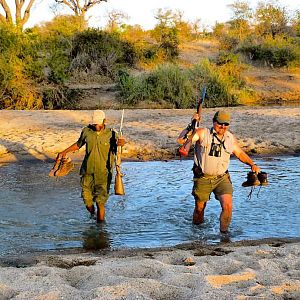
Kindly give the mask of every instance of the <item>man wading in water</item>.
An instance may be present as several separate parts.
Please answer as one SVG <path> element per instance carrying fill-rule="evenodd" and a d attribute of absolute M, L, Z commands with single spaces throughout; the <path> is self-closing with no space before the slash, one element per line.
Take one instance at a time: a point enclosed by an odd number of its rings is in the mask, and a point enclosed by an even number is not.
<path fill-rule="evenodd" d="M 230 160 L 230 155 L 233 154 L 242 162 L 250 166 L 252 171 L 257 173 L 260 172 L 260 168 L 254 164 L 251 158 L 240 148 L 234 135 L 228 131 L 230 120 L 230 114 L 225 111 L 221 110 L 216 112 L 213 118 L 213 127 L 209 129 L 205 128 L 198 128 L 195 132 L 192 138 L 192 142 L 195 143 L 193 172 L 194 174 L 194 184 L 192 194 L 195 199 L 195 207 L 193 215 L 193 224 L 200 224 L 204 222 L 204 210 L 212 192 L 220 203 L 222 210 L 220 216 L 220 229 L 221 233 L 228 233 L 228 228 L 230 224 L 232 215 L 232 196 L 233 190 L 232 185 L 228 171 Z M 180 145 L 185 142 L 181 133 L 177 140 Z M 200 120 L 200 116 L 196 113 L 192 119 Z"/>
<path fill-rule="evenodd" d="M 84 128 L 83 129 L 77 142 L 58 154 L 58 158 L 62 158 L 68 153 L 78 150 L 85 145 L 86 149 L 85 156 L 80 169 L 82 193 L 82 197 L 87 209 L 93 217 L 95 213 L 94 201 L 96 203 L 97 209 L 97 222 L 103 222 L 105 218 L 105 204 L 108 199 L 110 186 L 112 179 L 114 162 L 117 151 L 117 146 L 123 146 L 125 143 L 125 139 L 117 137 L 117 133 L 113 130 L 106 127 L 105 122 L 105 113 L 100 110 L 94 111 L 91 124 Z"/>

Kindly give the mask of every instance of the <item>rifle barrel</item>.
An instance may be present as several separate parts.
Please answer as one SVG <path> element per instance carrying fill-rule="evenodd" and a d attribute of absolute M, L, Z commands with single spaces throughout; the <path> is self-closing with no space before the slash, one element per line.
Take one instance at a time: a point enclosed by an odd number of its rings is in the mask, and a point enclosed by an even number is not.
<path fill-rule="evenodd" d="M 123 119 L 124 117 L 124 108 L 122 111 L 121 121 L 120 128 L 120 135 L 122 135 Z"/>

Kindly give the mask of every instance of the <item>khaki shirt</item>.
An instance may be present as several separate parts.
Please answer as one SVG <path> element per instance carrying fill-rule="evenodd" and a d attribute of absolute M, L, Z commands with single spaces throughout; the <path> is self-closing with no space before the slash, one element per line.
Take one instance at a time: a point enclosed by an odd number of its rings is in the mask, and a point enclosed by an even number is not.
<path fill-rule="evenodd" d="M 224 146 L 220 147 L 221 149 L 221 155 L 217 157 L 209 154 L 211 147 L 214 131 L 212 127 L 211 129 L 206 129 L 203 141 L 199 142 L 199 141 L 196 142 L 194 154 L 194 161 L 197 166 L 200 166 L 203 173 L 210 176 L 216 176 L 224 174 L 228 169 L 230 161 L 230 156 L 233 151 L 234 142 L 234 138 L 233 134 L 228 131 L 225 133 L 223 141 Z M 214 140 L 215 143 L 220 144 L 215 138 Z"/>
<path fill-rule="evenodd" d="M 92 128 L 94 127 L 90 125 L 83 129 L 79 138 L 77 142 L 78 147 L 81 148 L 84 144 L 86 147 L 85 156 L 80 169 L 80 175 L 91 174 L 106 174 L 111 173 L 114 165 L 115 156 L 117 151 L 117 133 L 109 128 L 105 128 L 98 132 Z"/>

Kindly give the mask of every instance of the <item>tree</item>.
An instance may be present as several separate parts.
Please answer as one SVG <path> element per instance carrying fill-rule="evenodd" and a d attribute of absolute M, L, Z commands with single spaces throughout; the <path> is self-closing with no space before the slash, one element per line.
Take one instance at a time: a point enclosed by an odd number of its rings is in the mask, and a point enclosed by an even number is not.
<path fill-rule="evenodd" d="M 168 59 L 172 59 L 178 56 L 178 48 L 179 42 L 178 31 L 175 24 L 175 16 L 172 11 L 168 9 L 166 10 L 158 9 L 155 17 L 158 21 L 158 23 L 152 31 L 152 35 L 155 40 L 159 43 L 159 48 L 162 49 L 167 58 Z"/>
<path fill-rule="evenodd" d="M 84 17 L 87 11 L 94 6 L 101 3 L 102 1 L 107 2 L 107 0 L 55 0 L 58 4 L 62 4 L 67 6 L 68 7 L 73 11 L 76 16 L 80 16 Z"/>
<path fill-rule="evenodd" d="M 300 37 L 300 10 L 298 10 L 295 12 L 295 16 L 292 21 L 292 27 L 296 35 Z"/>
<path fill-rule="evenodd" d="M 107 31 L 112 32 L 118 31 L 120 28 L 124 23 L 124 21 L 129 19 L 129 16 L 124 12 L 117 10 L 111 10 L 107 15 L 108 23 L 107 21 L 106 29 Z"/>
<path fill-rule="evenodd" d="M 30 12 L 35 0 L 15 0 L 15 20 L 13 17 L 12 11 L 13 11 L 9 6 L 6 0 L 0 0 L 0 4 L 3 10 L 2 14 L 0 11 L 0 23 L 2 23 L 6 24 L 10 26 L 14 26 L 15 25 L 18 29 L 22 30 L 24 25 L 28 20 L 30 16 Z"/>
<path fill-rule="evenodd" d="M 240 40 L 248 34 L 250 30 L 250 23 L 253 16 L 253 13 L 251 8 L 250 7 L 248 2 L 236 0 L 233 4 L 228 5 L 228 6 L 232 11 L 233 15 L 229 23 L 230 24 L 232 29 L 234 30 L 236 35 L 238 35 L 239 39 Z"/>
<path fill-rule="evenodd" d="M 272 35 L 273 39 L 277 35 L 283 34 L 287 31 L 288 15 L 285 8 L 278 5 L 271 1 L 266 3 L 264 2 L 259 2 L 255 14 L 256 20 L 258 24 L 256 28 L 257 28 L 258 34 L 268 35 Z"/>

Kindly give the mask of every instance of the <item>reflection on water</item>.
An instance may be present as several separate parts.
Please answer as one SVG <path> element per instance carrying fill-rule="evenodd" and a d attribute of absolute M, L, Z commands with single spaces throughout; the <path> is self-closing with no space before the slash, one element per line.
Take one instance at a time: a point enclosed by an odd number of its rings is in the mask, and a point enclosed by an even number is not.
<path fill-rule="evenodd" d="M 123 162 L 124 178 L 126 196 L 111 196 L 107 204 L 106 223 L 98 225 L 89 216 L 80 197 L 80 190 L 78 168 L 66 177 L 57 179 L 47 177 L 52 165 L 48 163 L 31 162 L 4 165 L 0 165 L 0 195 L 1 199 L 0 214 L 0 255 L 40 250 L 57 249 L 78 247 L 90 250 L 109 248 L 153 247 L 166 246 L 197 240 L 208 242 L 220 242 L 219 225 L 220 204 L 213 198 L 207 205 L 204 225 L 196 226 L 191 223 L 194 203 L 191 193 L 192 185 L 191 160 L 156 162 Z M 255 188 L 250 201 L 247 197 L 251 188 L 244 188 L 240 186 L 246 178 L 248 168 L 236 160 L 232 160 L 230 168 L 231 176 L 234 186 L 234 199 L 233 220 L 230 228 L 232 241 L 270 237 L 300 237 L 300 207 L 298 199 L 300 192 L 300 172 L 298 168 L 300 157 L 288 157 L 270 157 L 255 161 L 269 174 L 269 187 Z"/>
<path fill-rule="evenodd" d="M 101 225 L 97 225 L 91 226 L 84 231 L 83 230 L 82 237 L 83 238 L 82 247 L 86 250 L 96 250 L 105 249 L 110 247 L 110 244 L 108 232 L 107 233 L 104 227 L 103 229 L 102 223 Z"/>

